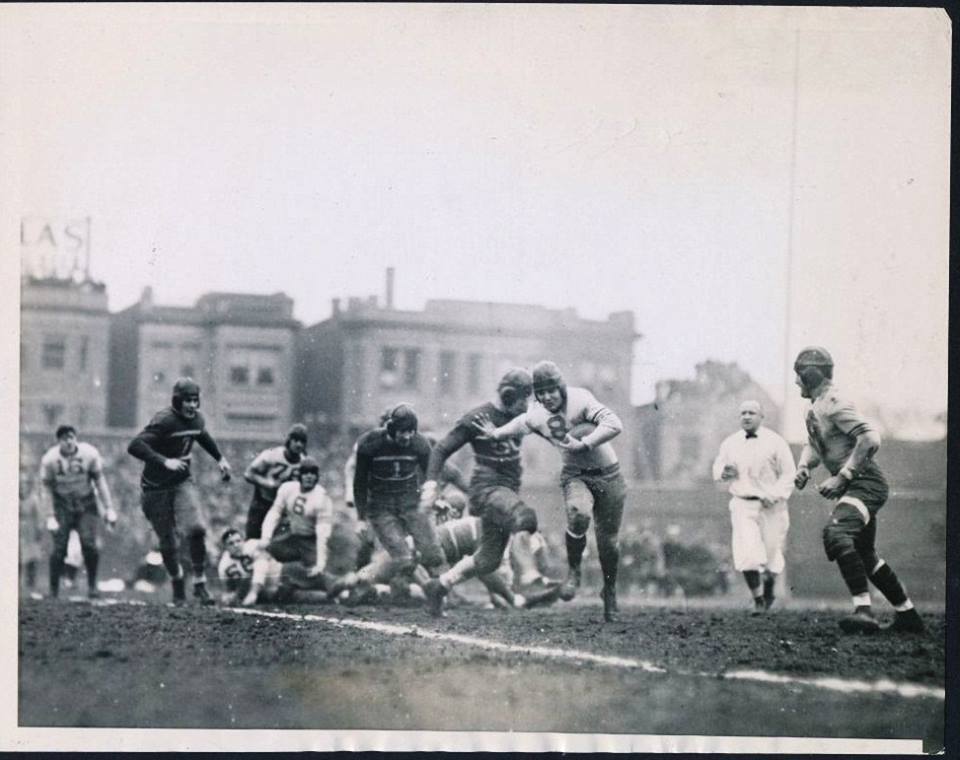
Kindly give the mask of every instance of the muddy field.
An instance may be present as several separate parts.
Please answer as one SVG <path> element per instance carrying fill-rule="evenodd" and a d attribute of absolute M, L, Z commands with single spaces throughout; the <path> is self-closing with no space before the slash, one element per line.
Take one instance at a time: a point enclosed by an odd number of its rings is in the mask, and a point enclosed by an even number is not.
<path fill-rule="evenodd" d="M 403 729 L 588 733 L 923 738 L 928 749 L 936 748 L 943 734 L 944 620 L 942 613 L 925 612 L 931 630 L 922 636 L 843 636 L 835 625 L 841 611 L 782 609 L 757 620 L 729 607 L 685 609 L 624 604 L 621 623 L 602 624 L 599 605 L 588 599 L 537 611 L 507 612 L 462 607 L 435 621 L 419 609 L 343 608 L 332 604 L 257 608 L 282 614 L 281 618 L 217 608 L 181 607 L 127 598 L 111 604 L 42 600 L 21 602 L 19 628 L 19 726 L 215 728 Z M 760 681 L 735 678 L 740 671 L 765 671 Z M 621 659 L 591 662 L 590 654 Z M 898 692 L 883 681 L 904 685 Z"/>

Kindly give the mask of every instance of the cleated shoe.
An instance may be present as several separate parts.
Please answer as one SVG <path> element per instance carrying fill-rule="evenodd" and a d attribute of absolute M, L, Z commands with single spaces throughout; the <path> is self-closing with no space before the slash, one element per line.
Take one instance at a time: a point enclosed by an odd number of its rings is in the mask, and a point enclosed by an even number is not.
<path fill-rule="evenodd" d="M 607 622 L 617 622 L 617 615 L 618 609 L 616 589 L 614 586 L 604 586 L 601 592 L 601 596 L 604 608 L 604 620 Z"/>
<path fill-rule="evenodd" d="M 853 614 L 843 618 L 839 622 L 839 626 L 844 633 L 851 634 L 856 633 L 871 634 L 880 630 L 880 626 L 873 614 L 870 607 L 865 606 L 861 606 L 856 608 Z"/>
<path fill-rule="evenodd" d="M 441 617 L 444 615 L 443 610 L 443 603 L 448 591 L 437 579 L 431 578 L 425 585 L 423 589 L 426 598 L 428 611 L 432 617 Z"/>
<path fill-rule="evenodd" d="M 172 586 L 173 596 L 172 600 L 175 605 L 180 605 L 184 604 L 186 600 L 185 589 L 185 582 L 183 578 L 175 578 L 171 580 Z"/>
<path fill-rule="evenodd" d="M 575 597 L 581 583 L 581 571 L 578 566 L 577 568 L 570 568 L 567 577 L 561 586 L 559 593 L 559 598 L 564 601 L 570 601 Z"/>
<path fill-rule="evenodd" d="M 763 594 L 762 598 L 765 604 L 766 609 L 769 610 L 773 605 L 775 601 L 774 589 L 775 589 L 775 578 L 765 578 L 763 585 Z"/>
<path fill-rule="evenodd" d="M 754 598 L 754 606 L 750 613 L 751 616 L 760 616 L 765 614 L 768 608 L 764 596 Z"/>
<path fill-rule="evenodd" d="M 883 627 L 883 630 L 898 633 L 925 633 L 925 626 L 922 619 L 914 608 L 906 611 L 897 611 L 893 622 L 888 625 Z"/>
<path fill-rule="evenodd" d="M 205 583 L 194 583 L 193 596 L 202 606 L 211 606 L 215 605 L 215 601 L 208 591 Z"/>

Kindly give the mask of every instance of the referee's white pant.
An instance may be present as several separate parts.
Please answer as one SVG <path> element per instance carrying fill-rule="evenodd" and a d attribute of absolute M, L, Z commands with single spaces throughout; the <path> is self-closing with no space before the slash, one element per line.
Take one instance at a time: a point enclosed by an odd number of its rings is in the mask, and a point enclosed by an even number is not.
<path fill-rule="evenodd" d="M 765 569 L 773 573 L 781 573 L 785 567 L 784 548 L 789 527 L 789 514 L 786 500 L 781 500 L 766 508 L 759 499 L 748 499 L 732 497 L 729 504 L 732 527 L 732 550 L 734 569 L 739 572 Z"/>

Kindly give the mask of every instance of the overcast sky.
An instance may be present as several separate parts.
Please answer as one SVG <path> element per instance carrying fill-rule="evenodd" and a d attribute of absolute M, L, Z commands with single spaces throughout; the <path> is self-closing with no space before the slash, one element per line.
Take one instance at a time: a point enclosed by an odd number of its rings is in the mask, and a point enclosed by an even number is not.
<path fill-rule="evenodd" d="M 836 355 L 838 382 L 865 400 L 937 411 L 946 408 L 950 27 L 945 13 L 934 10 L 571 6 L 11 6 L 0 7 L 0 57 L 6 125 L 16 135 L 13 214 L 58 221 L 91 216 L 91 269 L 109 288 L 111 309 L 128 307 L 149 284 L 160 303 L 188 304 L 206 290 L 285 292 L 296 300 L 296 317 L 310 324 L 329 315 L 331 298 L 382 293 L 385 267 L 397 267 L 397 307 L 417 310 L 430 298 L 460 298 L 573 307 L 590 319 L 630 308 L 644 337 L 636 346 L 634 401 L 649 401 L 656 379 L 692 376 L 694 364 L 707 358 L 738 362 L 782 400 L 788 356 L 807 343 L 822 343 Z M 789 336 L 785 298 L 791 249 Z"/>

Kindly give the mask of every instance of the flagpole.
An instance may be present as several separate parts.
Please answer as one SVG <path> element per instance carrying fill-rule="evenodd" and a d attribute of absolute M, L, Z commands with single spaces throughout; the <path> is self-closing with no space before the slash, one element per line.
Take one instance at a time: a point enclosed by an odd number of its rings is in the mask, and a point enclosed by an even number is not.
<path fill-rule="evenodd" d="M 794 247 L 794 230 L 796 187 L 797 140 L 799 89 L 799 43 L 800 29 L 795 29 L 792 98 L 791 131 L 791 142 L 789 172 L 789 191 L 785 279 L 785 301 L 783 355 L 784 391 L 782 420 L 780 426 L 785 438 L 789 429 L 787 411 L 793 380 L 791 353 L 793 261 Z"/>

